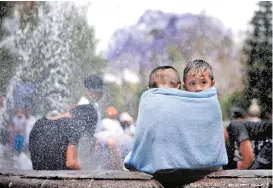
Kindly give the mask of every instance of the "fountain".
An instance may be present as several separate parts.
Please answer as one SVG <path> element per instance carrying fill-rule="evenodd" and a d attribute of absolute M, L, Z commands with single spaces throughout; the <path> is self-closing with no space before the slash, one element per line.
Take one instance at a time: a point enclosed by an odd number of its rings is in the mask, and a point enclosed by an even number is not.
<path fill-rule="evenodd" d="M 8 122 L 11 118 L 14 109 L 24 107 L 33 115 L 44 115 L 54 111 L 59 113 L 68 111 L 71 107 L 80 97 L 83 91 L 83 79 L 90 74 L 99 72 L 101 68 L 101 64 L 96 64 L 102 60 L 94 54 L 93 30 L 87 26 L 85 18 L 88 5 L 88 2 L 78 5 L 73 2 L 36 2 L 35 6 L 31 3 L 27 4 L 27 8 L 34 7 L 35 11 L 27 16 L 21 10 L 26 10 L 21 3 L 14 4 L 14 13 L 4 19 L 2 23 L 2 30 L 4 30 L 5 35 L 0 43 L 0 48 L 7 50 L 12 55 L 14 67 L 12 67 L 13 73 L 6 88 L 3 117 L 0 118 L 0 127 L 6 134 L 7 130 Z"/>
<path fill-rule="evenodd" d="M 6 99 L 12 109 L 14 107 L 13 92 L 16 86 L 23 83 L 28 83 L 35 86 L 37 93 L 37 97 L 36 106 L 38 106 L 46 112 L 54 109 L 62 112 L 69 109 L 69 105 L 72 94 L 67 86 L 73 81 L 71 78 L 73 74 L 72 70 L 75 59 L 72 59 L 73 53 L 71 53 L 73 44 L 73 28 L 68 21 L 65 22 L 68 13 L 72 8 L 72 4 L 65 5 L 60 3 L 57 6 L 52 3 L 42 3 L 38 3 L 38 12 L 35 23 L 31 22 L 22 29 L 19 21 L 18 14 L 11 18 L 7 18 L 3 24 L 13 38 L 7 42 L 4 47 L 9 48 L 11 52 L 16 58 L 16 68 L 14 76 L 11 78 L 10 83 L 7 89 Z M 8 27 L 11 23 L 14 27 Z"/>

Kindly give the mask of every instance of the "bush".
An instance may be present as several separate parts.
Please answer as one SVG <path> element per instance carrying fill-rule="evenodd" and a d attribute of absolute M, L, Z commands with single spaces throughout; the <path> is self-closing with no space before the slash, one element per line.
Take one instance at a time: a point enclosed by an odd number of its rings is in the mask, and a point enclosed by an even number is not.
<path fill-rule="evenodd" d="M 231 94 L 227 95 L 220 100 L 221 109 L 222 109 L 223 120 L 229 120 L 232 108 L 237 107 L 243 108 L 242 101 L 242 96 L 241 92 L 237 91 L 235 91 Z"/>

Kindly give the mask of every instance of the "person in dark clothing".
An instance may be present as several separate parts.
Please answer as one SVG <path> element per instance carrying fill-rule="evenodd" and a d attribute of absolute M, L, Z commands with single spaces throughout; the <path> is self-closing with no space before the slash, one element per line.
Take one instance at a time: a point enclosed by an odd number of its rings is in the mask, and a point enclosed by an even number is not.
<path fill-rule="evenodd" d="M 237 167 L 237 163 L 239 164 L 241 163 L 242 155 L 241 157 L 239 150 L 239 148 L 236 144 L 235 146 L 228 143 L 226 143 L 226 148 L 228 156 L 228 159 L 229 163 L 228 164 L 223 166 L 223 169 L 236 169 Z M 231 109 L 230 121 L 237 120 L 244 120 L 245 116 L 245 111 L 242 109 L 238 107 Z M 224 130 L 225 139 L 228 134 L 226 130 Z"/>
<path fill-rule="evenodd" d="M 242 109 L 237 107 L 233 109 L 232 108 L 231 117 L 230 119 L 233 120 L 243 120 L 245 117 L 245 111 Z"/>
<path fill-rule="evenodd" d="M 260 121 L 262 122 L 254 122 L 242 120 L 233 120 L 225 131 L 225 136 L 226 142 L 230 149 L 228 154 L 229 158 L 229 164 L 223 168 L 225 169 L 233 169 L 237 167 L 239 169 L 272 169 L 272 122 Z M 241 159 L 238 159 L 236 151 L 241 153 Z M 239 164 L 238 166 L 238 160 L 241 160 Z"/>
<path fill-rule="evenodd" d="M 83 133 L 88 132 L 90 136 L 94 134 L 97 119 L 97 113 L 94 107 L 90 104 L 86 105 L 80 105 L 73 108 L 67 117 L 55 118 L 43 118 L 37 121 L 34 126 L 30 134 L 29 149 L 34 170 L 69 170 L 67 169 L 77 170 L 81 169 L 80 165 L 78 161 L 77 153 L 77 149 L 79 141 Z"/>

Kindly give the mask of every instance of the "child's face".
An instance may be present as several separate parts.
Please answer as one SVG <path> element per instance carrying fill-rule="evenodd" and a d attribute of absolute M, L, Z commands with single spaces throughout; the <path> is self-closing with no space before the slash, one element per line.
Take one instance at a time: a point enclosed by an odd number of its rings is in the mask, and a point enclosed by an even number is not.
<path fill-rule="evenodd" d="M 215 85 L 215 80 L 212 81 L 209 72 L 203 72 L 202 74 L 192 75 L 188 75 L 186 76 L 186 80 L 184 84 L 185 91 L 186 90 L 190 92 L 199 92 L 203 90 L 205 90 Z"/>

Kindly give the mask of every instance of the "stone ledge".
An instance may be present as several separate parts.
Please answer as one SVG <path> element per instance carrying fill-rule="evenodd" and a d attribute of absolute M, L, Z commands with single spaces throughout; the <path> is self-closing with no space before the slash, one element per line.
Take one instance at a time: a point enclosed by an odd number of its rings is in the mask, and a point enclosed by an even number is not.
<path fill-rule="evenodd" d="M 230 188 L 236 187 L 245 188 L 272 188 L 272 170 L 228 170 L 224 171 L 221 171 L 209 174 L 204 178 L 198 181 L 183 186 L 183 188 L 194 188 L 209 187 Z"/>
<path fill-rule="evenodd" d="M 272 170 L 224 170 L 215 172 L 206 174 L 208 175 L 203 176 L 207 172 L 203 171 L 196 172 L 196 171 L 181 172 L 181 173 L 166 177 L 162 176 L 155 178 L 160 181 L 163 186 L 167 187 L 175 187 L 179 185 L 184 185 L 179 187 L 188 188 L 214 187 L 222 188 L 239 187 L 245 187 L 243 188 L 251 187 L 268 188 L 272 187 Z M 170 179 L 171 176 L 171 181 Z"/>
<path fill-rule="evenodd" d="M 133 188 L 137 188 L 141 187 L 148 188 L 160 188 L 164 187 L 161 184 L 154 180 L 145 180 L 147 181 L 139 180 L 96 180 L 92 179 L 72 180 L 57 180 L 33 179 L 29 179 L 13 176 L 15 177 L 0 177 L 0 187 L 19 188 L 54 188 L 77 188 L 112 188 L 129 188 L 127 187 Z"/>
<path fill-rule="evenodd" d="M 272 170 L 223 170 L 221 171 L 215 172 L 210 174 L 205 177 L 209 178 L 272 178 Z"/>
<path fill-rule="evenodd" d="M 153 178 L 153 176 L 142 172 L 119 171 L 117 170 L 105 170 L 83 171 L 71 171 L 67 170 L 53 171 L 39 171 L 33 170 L 27 171 L 0 169 L 0 175 L 11 176 L 18 176 L 24 178 L 29 178 L 50 179 L 56 180 L 61 179 L 88 179 L 117 180 L 149 180 Z"/>
<path fill-rule="evenodd" d="M 203 187 L 207 188 L 211 187 L 216 188 L 258 188 L 272 188 L 272 179 L 267 179 L 269 180 L 263 179 L 253 179 L 241 178 L 239 179 L 235 178 L 233 179 L 205 179 L 192 183 L 183 186 L 179 186 L 179 187 L 188 188 L 203 188 Z"/>
<path fill-rule="evenodd" d="M 76 187 L 102 188 L 107 187 L 124 187 L 137 188 L 141 187 L 154 188 L 159 188 L 164 187 L 159 182 L 153 179 L 153 176 L 140 172 L 117 171 L 113 170 L 101 171 L 34 171 L 19 171 L 4 169 L 0 169 L 0 187 L 15 187 L 26 188 L 33 187 L 31 188 L 40 187 L 65 187 L 69 188 Z M 179 186 L 179 187 L 184 188 L 218 187 L 220 188 L 235 187 L 252 188 L 256 187 L 263 188 L 268 188 L 272 187 L 272 170 L 246 170 L 242 171 L 234 170 L 228 170 L 226 171 L 220 171 L 209 174 L 200 180 Z M 174 187 L 170 185 L 163 184 L 167 187 Z M 190 174 L 193 176 L 198 176 L 198 174 Z M 183 175 L 179 178 L 183 179 Z"/>

